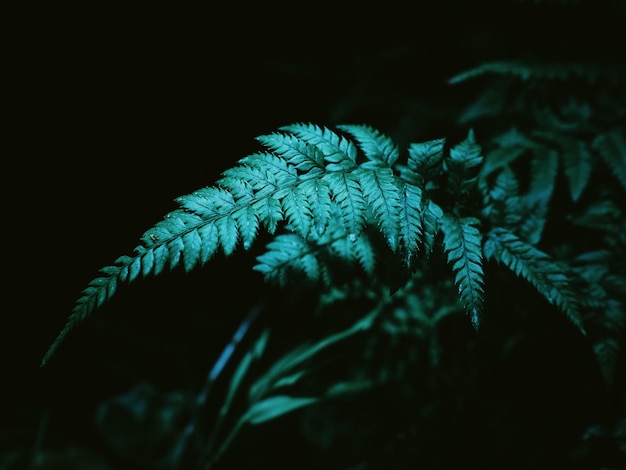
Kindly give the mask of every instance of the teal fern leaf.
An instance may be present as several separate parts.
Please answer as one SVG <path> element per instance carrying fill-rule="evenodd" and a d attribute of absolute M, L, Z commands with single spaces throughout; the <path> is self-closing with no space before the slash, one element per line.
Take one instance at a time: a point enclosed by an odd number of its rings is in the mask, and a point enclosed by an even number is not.
<path fill-rule="evenodd" d="M 142 235 L 140 245 L 135 248 L 133 256 L 120 257 L 113 266 L 105 267 L 81 294 L 65 326 L 44 357 L 42 364 L 46 363 L 61 341 L 70 330 L 113 296 L 120 281 L 129 283 L 138 279 L 180 267 L 187 271 L 206 264 L 219 249 L 228 257 L 241 244 L 247 251 L 257 238 L 261 226 L 273 235 L 281 226 L 299 238 L 278 238 L 267 257 L 262 259 L 257 269 L 268 275 L 271 266 L 277 269 L 277 277 L 285 276 L 282 264 L 290 264 L 313 278 L 326 275 L 313 254 L 307 255 L 300 252 L 309 241 L 317 249 L 331 249 L 358 263 L 369 273 L 373 270 L 375 258 L 368 238 L 362 235 L 367 224 L 375 223 L 394 252 L 401 246 L 411 255 L 418 250 L 422 226 L 435 230 L 436 221 L 429 210 L 422 209 L 421 188 L 406 183 L 392 169 L 398 158 L 398 151 L 389 138 L 368 126 L 344 125 L 342 129 L 353 136 L 361 146 L 363 161 L 357 161 L 359 147 L 354 142 L 328 129 L 309 124 L 294 124 L 256 139 L 269 150 L 255 153 L 239 160 L 237 165 L 225 171 L 214 187 L 206 187 L 175 199 L 180 207 L 167 215 Z"/>
<path fill-rule="evenodd" d="M 484 277 L 482 265 L 482 235 L 476 226 L 481 222 L 475 218 L 458 218 L 449 214 L 444 214 L 440 224 L 443 235 L 444 250 L 455 274 L 454 281 L 458 289 L 460 299 L 464 306 L 465 310 L 470 316 L 474 329 L 479 330 L 480 318 L 483 308 L 483 289 Z"/>
<path fill-rule="evenodd" d="M 213 187 L 205 187 L 176 199 L 179 206 L 143 234 L 132 256 L 120 257 L 114 265 L 104 268 L 82 293 L 65 326 L 44 357 L 44 365 L 68 332 L 114 295 L 119 283 L 130 283 L 142 277 L 154 276 L 180 267 L 187 272 L 204 265 L 220 250 L 228 257 L 240 246 L 250 250 L 262 227 L 275 237 L 254 268 L 268 279 L 284 284 L 294 277 L 329 285 L 344 268 L 358 266 L 370 277 L 374 276 L 378 246 L 369 229 L 376 229 L 392 252 L 401 256 L 406 266 L 413 271 L 419 253 L 425 261 L 434 249 L 440 229 L 444 226 L 444 244 L 454 271 L 461 296 L 476 326 L 481 308 L 482 277 L 479 234 L 471 217 L 455 223 L 448 217 L 460 217 L 459 211 L 475 186 L 483 156 L 471 129 L 464 140 L 444 156 L 445 138 L 410 145 L 406 165 L 398 164 L 399 154 L 391 139 L 373 128 L 363 125 L 343 125 L 337 127 L 357 142 L 326 128 L 310 124 L 293 124 L 256 138 L 268 150 L 248 155 L 222 174 Z M 458 199 L 439 201 L 441 184 Z"/>
<path fill-rule="evenodd" d="M 525 242 L 508 229 L 497 227 L 489 231 L 485 238 L 483 249 L 485 259 L 492 259 L 506 266 L 518 276 L 530 282 L 540 294 L 563 311 L 571 322 L 584 334 L 586 334 L 582 321 L 580 310 L 580 299 L 573 290 L 571 276 L 563 266 L 552 260 L 548 254 Z"/>

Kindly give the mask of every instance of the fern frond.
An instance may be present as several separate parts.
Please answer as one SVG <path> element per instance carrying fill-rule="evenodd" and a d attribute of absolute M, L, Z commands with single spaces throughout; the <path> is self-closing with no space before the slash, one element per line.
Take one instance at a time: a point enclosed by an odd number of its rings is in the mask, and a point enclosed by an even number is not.
<path fill-rule="evenodd" d="M 255 269 L 280 282 L 286 282 L 292 272 L 304 273 L 307 279 L 329 281 L 330 271 L 317 255 L 325 251 L 340 259 L 360 264 L 366 273 L 373 274 L 375 265 L 375 251 L 365 229 L 374 224 L 393 251 L 401 251 L 409 268 L 423 244 L 426 258 L 432 251 L 444 211 L 431 198 L 430 189 L 436 188 L 444 167 L 443 152 L 444 138 L 410 146 L 407 170 L 397 165 L 398 151 L 388 137 L 368 126 L 360 125 L 342 125 L 340 129 L 353 136 L 359 145 L 327 128 L 309 124 L 294 124 L 256 139 L 268 149 L 239 159 L 237 165 L 225 171 L 213 187 L 206 187 L 175 199 L 180 208 L 171 212 L 144 233 L 132 256 L 119 258 L 113 266 L 105 267 L 83 292 L 65 326 L 44 358 L 44 364 L 71 328 L 83 320 L 113 296 L 119 284 L 180 267 L 187 271 L 206 264 L 219 249 L 228 257 L 241 244 L 247 251 L 257 239 L 261 226 L 273 235 L 280 227 L 291 233 L 277 237 Z M 470 181 L 467 172 L 480 164 L 480 152 L 471 130 L 466 140 L 453 149 L 447 161 L 450 167 L 448 173 L 462 186 Z"/>
<path fill-rule="evenodd" d="M 496 227 L 487 234 L 483 248 L 485 259 L 492 259 L 506 266 L 518 276 L 530 282 L 540 294 L 563 311 L 569 319 L 584 335 L 585 333 L 579 309 L 579 299 L 572 288 L 570 276 L 564 267 L 552 260 L 548 254 L 523 241 L 512 232 L 504 228 Z"/>
<path fill-rule="evenodd" d="M 484 276 L 482 266 L 482 235 L 476 226 L 481 222 L 475 218 L 461 218 L 445 213 L 440 223 L 443 236 L 444 250 L 455 274 L 454 281 L 458 289 L 461 301 L 467 314 L 469 314 L 474 328 L 478 331 L 483 305 L 483 290 Z"/>

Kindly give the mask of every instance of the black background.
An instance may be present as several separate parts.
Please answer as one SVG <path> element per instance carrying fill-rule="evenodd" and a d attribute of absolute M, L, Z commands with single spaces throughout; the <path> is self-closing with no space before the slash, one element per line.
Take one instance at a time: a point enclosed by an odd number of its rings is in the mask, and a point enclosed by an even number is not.
<path fill-rule="evenodd" d="M 63 325 L 82 289 L 107 265 L 136 246 L 142 233 L 176 206 L 174 198 L 215 182 L 221 172 L 260 147 L 253 138 L 297 121 L 332 126 L 338 123 L 367 123 L 390 135 L 400 144 L 445 136 L 453 139 L 467 132 L 454 124 L 454 113 L 472 93 L 444 83 L 454 74 L 485 60 L 532 57 L 539 54 L 561 58 L 599 54 L 618 55 L 622 26 L 608 24 L 574 8 L 570 18 L 558 6 L 495 2 L 433 2 L 421 5 L 383 3 L 374 5 L 304 4 L 267 5 L 221 4 L 207 9 L 194 6 L 130 7 L 126 5 L 47 7 L 21 12 L 10 40 L 12 85 L 6 92 L 12 103 L 3 177 L 4 209 L 5 300 L 2 316 L 2 415 L 0 427 L 0 451 L 32 445 L 44 410 L 51 410 L 49 443 L 90 443 L 94 438 L 90 426 L 93 406 L 103 397 L 126 390 L 139 376 L 166 388 L 201 379 L 198 371 L 206 371 L 259 291 L 260 276 L 251 272 L 252 258 L 240 250 L 227 262 L 218 256 L 209 272 L 186 275 L 175 273 L 121 290 L 118 298 L 69 335 L 47 367 L 40 369 L 41 358 Z M 212 306 L 203 325 L 196 325 L 189 311 L 207 302 Z M 440 108 L 440 114 L 422 115 L 420 100 Z M 576 38 L 576 42 L 561 43 L 561 37 Z M 199 361 L 184 371 L 184 361 Z"/>

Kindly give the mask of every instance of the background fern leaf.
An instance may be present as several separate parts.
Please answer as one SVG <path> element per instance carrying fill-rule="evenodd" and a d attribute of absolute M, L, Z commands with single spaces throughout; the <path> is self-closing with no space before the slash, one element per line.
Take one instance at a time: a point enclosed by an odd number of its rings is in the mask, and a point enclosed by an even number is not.
<path fill-rule="evenodd" d="M 580 197 L 590 179 L 592 168 L 592 162 L 590 150 L 585 142 L 568 136 L 561 133 L 545 131 L 534 131 L 535 135 L 553 142 L 560 147 L 559 152 L 563 166 L 563 170 L 568 182 L 572 201 L 577 201 Z"/>
<path fill-rule="evenodd" d="M 493 172 L 504 166 L 512 164 L 516 160 L 530 148 L 535 144 L 521 132 L 517 128 L 513 127 L 506 132 L 495 137 L 494 140 L 494 147 L 485 154 L 483 163 L 480 169 L 480 175 L 482 179 L 485 179 Z"/>
<path fill-rule="evenodd" d="M 555 149 L 550 149 L 542 145 L 536 145 L 531 162 L 531 179 L 528 193 L 528 197 L 539 203 L 547 207 L 549 201 L 554 191 L 559 163 L 558 158 L 558 154 Z"/>
<path fill-rule="evenodd" d="M 460 298 L 467 314 L 469 314 L 474 328 L 478 331 L 483 305 L 483 293 L 484 275 L 482 265 L 482 235 L 476 226 L 481 222 L 477 219 L 472 217 L 464 218 L 458 218 L 449 214 L 445 214 L 441 220 L 441 228 L 443 235 L 444 250 L 455 274 L 454 282 L 457 286 Z"/>

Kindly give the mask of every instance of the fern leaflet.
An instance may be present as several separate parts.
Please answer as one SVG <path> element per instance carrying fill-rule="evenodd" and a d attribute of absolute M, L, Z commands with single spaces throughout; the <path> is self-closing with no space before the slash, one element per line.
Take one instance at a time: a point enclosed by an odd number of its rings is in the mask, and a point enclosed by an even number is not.
<path fill-rule="evenodd" d="M 483 288 L 482 249 L 482 235 L 475 225 L 479 224 L 479 220 L 475 218 L 458 218 L 446 213 L 442 219 L 441 228 L 443 235 L 444 248 L 455 275 L 454 281 L 457 286 L 461 300 L 466 311 L 470 316 L 474 328 L 478 330 L 483 306 Z"/>

